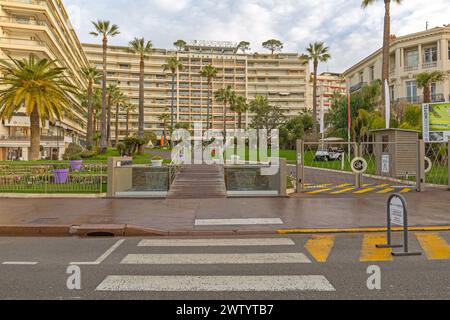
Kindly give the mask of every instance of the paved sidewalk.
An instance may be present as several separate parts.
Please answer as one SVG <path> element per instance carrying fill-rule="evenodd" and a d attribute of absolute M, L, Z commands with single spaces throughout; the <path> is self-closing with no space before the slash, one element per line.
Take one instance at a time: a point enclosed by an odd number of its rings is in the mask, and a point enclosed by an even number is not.
<path fill-rule="evenodd" d="M 273 232 L 280 229 L 321 229 L 386 227 L 386 195 L 368 197 L 310 197 L 294 196 L 289 198 L 241 199 L 164 200 L 122 199 L 0 199 L 0 235 L 6 226 L 23 227 L 45 227 L 54 226 L 56 232 L 64 233 L 72 226 L 80 226 L 87 228 L 101 225 L 105 228 L 116 229 L 126 226 L 183 234 L 183 232 L 220 231 L 244 231 Z M 450 226 L 450 192 L 444 191 L 434 191 L 436 192 L 412 193 L 405 195 L 408 201 L 410 226 Z M 258 224 L 250 225 L 195 225 L 196 219 L 275 219 L 281 219 L 284 224 L 270 225 Z"/>

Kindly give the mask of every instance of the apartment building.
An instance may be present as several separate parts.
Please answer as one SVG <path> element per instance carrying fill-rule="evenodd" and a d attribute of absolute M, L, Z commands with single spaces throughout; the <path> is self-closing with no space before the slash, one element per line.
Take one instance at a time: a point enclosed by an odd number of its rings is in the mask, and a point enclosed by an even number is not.
<path fill-rule="evenodd" d="M 271 103 L 286 109 L 289 115 L 295 115 L 306 106 L 309 92 L 307 83 L 308 67 L 301 64 L 297 54 L 281 54 L 277 55 L 263 54 L 236 54 L 236 43 L 219 41 L 193 41 L 181 52 L 156 48 L 146 61 L 145 78 L 145 130 L 154 132 L 159 138 L 163 133 L 163 125 L 158 117 L 165 112 L 170 114 L 171 100 L 171 74 L 163 70 L 163 65 L 169 57 L 176 56 L 184 66 L 183 70 L 178 72 L 176 79 L 174 109 L 176 116 L 176 123 L 202 123 L 205 128 L 207 122 L 208 88 L 207 79 L 201 77 L 200 72 L 206 65 L 211 65 L 218 69 L 218 76 L 213 82 L 213 91 L 230 86 L 238 95 L 247 97 L 250 102 L 257 95 L 266 96 Z M 134 105 L 138 106 L 139 82 L 139 57 L 131 53 L 126 46 L 113 46 L 108 49 L 107 84 L 117 84 Z M 92 66 L 102 67 L 102 49 L 100 45 L 84 44 L 84 49 Z M 216 129 L 223 128 L 224 105 L 213 98 L 211 113 L 212 126 Z M 227 128 L 237 128 L 238 116 L 227 109 Z M 125 137 L 126 115 L 120 112 L 119 119 L 119 140 Z M 137 132 L 138 116 L 136 112 L 129 119 L 130 130 Z M 243 119 L 244 125 L 248 125 L 252 115 L 246 115 Z"/>
<path fill-rule="evenodd" d="M 6 59 L 10 56 L 17 59 L 27 58 L 31 52 L 39 57 L 57 61 L 57 65 L 68 69 L 68 76 L 73 84 L 82 89 L 86 87 L 80 70 L 89 64 L 76 34 L 70 23 L 68 15 L 61 0 L 0 0 L 0 58 Z M 41 143 L 42 151 L 40 156 L 44 159 L 55 159 L 60 158 L 68 144 L 72 142 L 82 143 L 85 135 L 86 115 L 76 96 L 70 96 L 72 103 L 71 113 L 67 113 L 61 122 L 51 123 L 47 122 L 42 129 Z M 29 137 L 30 131 L 29 127 L 30 121 L 23 111 L 18 111 L 10 121 L 1 121 L 0 126 L 0 160 L 28 159 Z"/>
<path fill-rule="evenodd" d="M 346 95 L 347 91 L 347 87 L 344 79 L 341 74 L 337 73 L 328 72 L 324 72 L 317 76 L 317 96 L 319 103 L 323 103 L 324 108 L 324 112 L 327 113 L 331 106 L 333 94 L 336 92 L 342 95 Z M 313 83 L 311 80 L 311 93 L 312 91 Z M 313 74 L 310 76 L 313 77 Z"/>
<path fill-rule="evenodd" d="M 389 80 L 391 101 L 405 100 L 410 103 L 420 103 L 423 101 L 422 90 L 418 89 L 416 78 L 417 74 L 424 72 L 441 71 L 445 72 L 448 76 L 446 80 L 439 83 L 431 84 L 433 102 L 441 102 L 450 100 L 450 25 L 439 27 L 424 31 L 400 37 L 391 36 L 390 65 L 390 73 Z M 382 78 L 382 49 L 380 49 L 347 70 L 343 74 L 346 80 L 346 83 L 351 92 L 357 91 L 365 85 Z"/>

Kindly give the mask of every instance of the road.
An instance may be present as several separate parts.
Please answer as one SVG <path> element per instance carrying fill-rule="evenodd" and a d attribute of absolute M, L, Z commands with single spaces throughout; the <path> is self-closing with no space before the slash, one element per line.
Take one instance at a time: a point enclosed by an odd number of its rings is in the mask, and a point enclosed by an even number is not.
<path fill-rule="evenodd" d="M 165 238 L 142 239 L 138 238 L 0 238 L 0 299 L 244 299 L 248 300 L 271 299 L 450 299 L 450 232 L 411 233 L 411 250 L 423 251 L 423 256 L 413 257 L 393 258 L 388 249 L 375 249 L 374 244 L 386 241 L 383 234 L 292 235 L 257 237 L 187 239 Z M 67 285 L 67 269 L 71 264 L 79 267 L 81 290 L 68 290 Z M 379 266 L 381 273 L 381 290 L 368 290 L 367 283 L 369 266 Z M 400 241 L 400 234 L 395 234 L 396 241 Z"/>

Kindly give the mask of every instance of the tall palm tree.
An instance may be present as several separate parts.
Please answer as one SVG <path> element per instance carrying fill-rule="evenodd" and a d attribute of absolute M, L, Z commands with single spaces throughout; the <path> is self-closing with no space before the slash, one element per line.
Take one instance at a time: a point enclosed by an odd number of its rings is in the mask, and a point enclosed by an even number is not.
<path fill-rule="evenodd" d="M 250 107 L 245 97 L 241 96 L 239 96 L 234 99 L 233 100 L 231 104 L 230 110 L 238 114 L 238 129 L 242 129 L 242 114 L 247 113 Z"/>
<path fill-rule="evenodd" d="M 129 102 L 122 105 L 121 110 L 123 112 L 125 112 L 126 116 L 126 137 L 129 137 L 129 117 L 130 113 L 134 113 L 136 111 L 136 107 L 131 103 Z"/>
<path fill-rule="evenodd" d="M 88 149 L 92 148 L 94 144 L 93 137 L 94 133 L 93 122 L 93 88 L 94 84 L 98 83 L 101 77 L 100 72 L 94 67 L 89 67 L 82 68 L 82 72 L 88 83 L 87 94 L 87 145 Z"/>
<path fill-rule="evenodd" d="M 129 43 L 130 49 L 131 52 L 140 56 L 140 69 L 139 92 L 139 112 L 138 131 L 138 135 L 140 138 L 144 138 L 144 84 L 145 62 L 145 58 L 149 56 L 153 50 L 153 46 L 151 41 L 145 42 L 145 38 L 136 38 Z"/>
<path fill-rule="evenodd" d="M 431 89 L 431 85 L 434 83 L 443 81 L 446 77 L 445 73 L 441 71 L 436 71 L 432 72 L 425 72 L 421 73 L 416 76 L 417 84 L 418 88 L 422 88 L 423 90 L 423 102 L 426 103 L 431 103 L 433 99 L 432 100 Z"/>
<path fill-rule="evenodd" d="M 390 54 L 390 46 L 391 26 L 390 9 L 392 1 L 397 4 L 401 4 L 404 0 L 384 0 L 385 8 L 384 26 L 383 45 L 383 50 L 382 59 L 383 60 L 382 67 L 382 97 L 385 97 L 385 80 L 389 81 L 389 76 Z M 362 8 L 365 9 L 369 6 L 379 1 L 377 0 L 362 0 Z M 386 114 L 383 111 L 382 114 Z M 381 100 L 384 101 L 384 98 Z"/>
<path fill-rule="evenodd" d="M 116 107 L 115 114 L 115 146 L 117 146 L 119 142 L 119 116 L 120 108 L 128 103 L 128 98 L 121 92 L 120 92 L 117 97 L 116 101 L 115 102 Z"/>
<path fill-rule="evenodd" d="M 223 88 L 216 91 L 214 95 L 216 101 L 224 103 L 223 104 L 223 125 L 224 141 L 226 141 L 227 118 L 227 110 L 228 106 L 235 98 L 235 92 L 233 91 L 231 86 L 227 86 L 226 88 Z"/>
<path fill-rule="evenodd" d="M 167 107 L 164 112 L 160 115 L 158 116 L 158 120 L 163 123 L 163 143 L 165 147 L 167 144 L 167 126 L 169 119 L 170 121 L 170 116 L 168 113 Z"/>
<path fill-rule="evenodd" d="M 314 69 L 313 80 L 313 133 L 315 139 L 318 131 L 317 124 L 317 111 L 318 107 L 317 96 L 317 86 L 318 68 L 319 62 L 325 62 L 332 58 L 329 53 L 329 49 L 324 42 L 316 42 L 311 44 L 310 44 L 308 48 L 306 49 L 307 53 L 301 56 L 300 59 L 305 62 L 308 61 L 312 61 Z"/>
<path fill-rule="evenodd" d="M 174 114 L 175 92 L 175 82 L 176 76 L 178 71 L 182 71 L 184 68 L 183 64 L 175 57 L 171 57 L 167 59 L 166 64 L 163 65 L 164 72 L 169 71 L 171 72 L 172 80 L 171 78 L 172 83 L 172 87 L 171 89 L 172 93 L 171 100 L 171 127 L 173 130 L 174 126 Z"/>
<path fill-rule="evenodd" d="M 98 126 L 98 122 L 101 121 L 102 105 L 102 90 L 99 88 L 95 88 L 93 94 L 93 125 L 94 131 L 98 134 L 100 128 Z"/>
<path fill-rule="evenodd" d="M 110 84 L 107 88 L 107 146 L 110 147 L 112 146 L 111 141 L 111 111 L 112 107 L 118 100 L 120 96 L 120 90 L 118 86 L 113 84 Z"/>
<path fill-rule="evenodd" d="M 207 65 L 200 71 L 200 75 L 205 78 L 207 79 L 208 86 L 207 117 L 207 130 L 211 129 L 211 109 L 210 111 L 212 104 L 211 98 L 213 87 L 212 89 L 213 81 L 217 76 L 219 74 L 217 69 L 211 65 Z"/>
<path fill-rule="evenodd" d="M 108 37 L 113 37 L 120 34 L 118 26 L 110 23 L 110 21 L 99 20 L 91 23 L 94 25 L 95 31 L 91 32 L 90 34 L 97 37 L 102 37 L 103 57 L 102 84 L 102 102 L 101 125 L 101 139 L 100 141 L 101 153 L 105 153 L 108 144 L 107 137 L 107 96 L 107 59 Z"/>
<path fill-rule="evenodd" d="M 21 60 L 10 58 L 11 61 L 4 60 L 0 60 L 0 71 L 3 75 L 0 79 L 0 85 L 3 89 L 0 92 L 0 118 L 10 120 L 17 111 L 23 106 L 26 114 L 30 117 L 30 149 L 29 160 L 39 160 L 40 148 L 40 124 L 45 120 L 53 121 L 62 119 L 66 113 L 70 112 L 71 104 L 70 100 L 67 95 L 68 91 L 77 95 L 76 88 L 68 82 L 64 74 L 67 69 L 56 66 L 56 61 L 50 61 L 46 59 L 40 59 L 31 54 L 28 58 Z"/>

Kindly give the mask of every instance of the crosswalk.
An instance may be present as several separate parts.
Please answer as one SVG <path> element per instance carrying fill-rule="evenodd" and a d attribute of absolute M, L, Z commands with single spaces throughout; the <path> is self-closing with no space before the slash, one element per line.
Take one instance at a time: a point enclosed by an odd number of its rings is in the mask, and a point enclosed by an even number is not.
<path fill-rule="evenodd" d="M 319 270 L 313 265 L 341 262 L 350 258 L 349 263 L 392 263 L 402 258 L 392 257 L 392 249 L 379 249 L 375 245 L 387 243 L 387 239 L 385 233 L 367 233 L 359 235 L 350 236 L 335 234 L 324 234 L 299 237 L 235 238 L 205 238 L 201 239 L 187 238 L 166 238 L 142 239 L 131 251 L 127 250 L 119 260 L 122 266 L 144 266 L 147 274 L 109 275 L 97 286 L 96 291 L 121 292 L 220 292 L 239 292 L 254 291 L 259 292 L 336 291 L 334 287 L 325 274 L 302 274 L 303 267 L 312 266 L 308 270 Z M 450 245 L 447 233 L 436 232 L 412 232 L 410 242 L 414 248 L 424 253 L 423 257 L 416 257 L 424 261 L 450 261 Z M 152 274 L 152 270 L 165 270 L 166 266 L 178 266 L 188 271 L 182 275 L 176 274 Z M 227 266 L 240 270 L 247 266 L 255 266 L 255 270 L 262 274 L 226 274 Z M 275 274 L 275 266 L 298 266 L 297 270 L 301 274 Z M 224 274 L 212 275 L 208 272 L 200 276 L 197 271 L 206 272 L 209 268 Z M 343 256 L 343 250 L 352 254 Z"/>
<path fill-rule="evenodd" d="M 340 195 L 351 194 L 355 195 L 378 194 L 387 194 L 396 192 L 399 193 L 409 193 L 414 190 L 414 186 L 400 185 L 393 185 L 384 183 L 376 183 L 364 184 L 361 189 L 351 183 L 341 184 L 334 184 L 330 183 L 320 184 L 308 184 L 308 183 L 304 185 L 305 191 L 304 193 L 308 195 Z"/>

